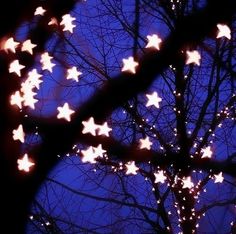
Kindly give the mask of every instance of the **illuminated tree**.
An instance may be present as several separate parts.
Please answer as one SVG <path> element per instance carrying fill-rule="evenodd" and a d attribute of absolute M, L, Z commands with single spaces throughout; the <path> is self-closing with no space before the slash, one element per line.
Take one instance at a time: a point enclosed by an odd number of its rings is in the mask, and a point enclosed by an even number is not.
<path fill-rule="evenodd" d="M 12 201 L 4 205 L 4 223 L 12 233 L 21 233 L 27 216 L 31 219 L 33 224 L 40 225 L 49 233 L 72 233 L 72 229 L 97 233 L 97 225 L 76 225 L 69 221 L 67 227 L 64 222 L 57 219 L 41 203 L 35 202 L 36 212 L 30 215 L 28 209 L 37 189 L 46 177 L 49 171 L 61 157 L 70 156 L 64 163 L 72 162 L 75 169 L 78 163 L 85 164 L 86 170 L 97 169 L 91 175 L 94 181 L 98 180 L 97 187 L 102 186 L 102 180 L 111 174 L 115 185 L 110 187 L 111 197 L 104 197 L 100 194 L 92 195 L 70 188 L 54 179 L 49 179 L 50 183 L 59 185 L 80 196 L 116 205 L 115 212 L 121 207 L 129 210 L 128 220 L 122 220 L 122 215 L 118 215 L 111 227 L 99 227 L 101 232 L 110 228 L 115 232 L 124 231 L 128 226 L 138 228 L 137 220 L 141 220 L 140 230 L 161 233 L 194 233 L 204 219 L 203 215 L 218 206 L 224 206 L 231 209 L 235 203 L 234 191 L 235 183 L 233 179 L 235 175 L 235 82 L 234 71 L 235 59 L 234 16 L 235 8 L 233 0 L 217 1 L 137 1 L 129 4 L 119 1 L 99 1 L 79 3 L 75 8 L 77 12 L 69 12 L 75 2 L 59 3 L 52 1 L 42 4 L 35 3 L 29 7 L 30 14 L 26 20 L 23 16 L 4 32 L 1 42 L 1 54 L 4 66 L 2 104 L 1 114 L 3 127 L 1 133 L 2 176 L 6 190 L 1 201 Z M 9 28 L 14 30 L 21 24 L 20 28 L 14 35 L 9 36 Z M 210 192 L 216 190 L 218 197 L 214 197 Z M 24 24 L 25 20 L 31 21 L 29 25 Z M 232 227 L 235 222 L 232 215 Z M 11 227 L 12 222 L 17 224 Z"/>

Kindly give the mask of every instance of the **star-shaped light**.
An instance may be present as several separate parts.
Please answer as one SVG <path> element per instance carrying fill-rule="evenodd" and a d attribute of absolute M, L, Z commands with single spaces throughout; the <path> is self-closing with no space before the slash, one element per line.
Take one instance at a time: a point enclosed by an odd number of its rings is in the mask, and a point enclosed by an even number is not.
<path fill-rule="evenodd" d="M 24 51 L 30 53 L 32 56 L 33 52 L 33 48 L 37 47 L 36 46 L 36 44 L 33 44 L 29 38 L 28 40 L 24 41 L 22 45 L 21 51 Z"/>
<path fill-rule="evenodd" d="M 113 129 L 108 126 L 107 122 L 105 122 L 101 125 L 97 125 L 98 133 L 98 135 L 104 135 L 108 137 L 109 137 L 109 132 Z"/>
<path fill-rule="evenodd" d="M 150 150 L 153 143 L 151 142 L 148 136 L 145 137 L 147 138 L 141 139 L 139 141 L 139 148 L 142 149 L 146 149 Z"/>
<path fill-rule="evenodd" d="M 154 105 L 156 108 L 159 108 L 159 104 L 162 100 L 158 95 L 158 93 L 156 92 L 151 93 L 153 94 L 146 94 L 146 96 L 148 99 L 146 106 L 147 107 Z"/>
<path fill-rule="evenodd" d="M 203 153 L 201 157 L 202 158 L 211 158 L 213 152 L 211 151 L 211 147 L 209 146 L 207 147 L 202 149 L 201 152 Z"/>
<path fill-rule="evenodd" d="M 15 60 L 11 63 L 10 64 L 9 69 L 9 73 L 15 73 L 19 76 L 21 76 L 21 71 L 24 67 L 25 69 L 25 66 L 20 64 L 19 61 L 20 60 Z"/>
<path fill-rule="evenodd" d="M 26 81 L 21 83 L 21 91 L 23 94 L 24 106 L 27 106 L 33 109 L 35 109 L 35 103 L 39 102 L 38 101 L 35 97 L 36 94 L 37 96 L 37 93 L 33 91 L 34 87 L 39 88 L 39 85 L 42 81 L 38 79 L 42 76 L 39 74 L 38 74 L 36 69 L 34 69 L 28 73 L 28 77 Z"/>
<path fill-rule="evenodd" d="M 214 179 L 215 179 L 214 183 L 222 183 L 224 179 L 223 174 L 222 176 L 222 172 L 221 172 L 218 174 L 214 175 Z"/>
<path fill-rule="evenodd" d="M 56 18 L 54 17 L 53 16 L 48 24 L 49 26 L 52 25 L 58 25 L 58 22 Z"/>
<path fill-rule="evenodd" d="M 33 88 L 33 87 L 29 81 L 27 80 L 21 83 L 21 93 L 22 91 L 24 95 L 25 94 L 29 92 L 32 92 Z"/>
<path fill-rule="evenodd" d="M 167 178 L 164 174 L 163 170 L 161 170 L 156 173 L 154 173 L 155 179 L 154 183 L 160 183 L 158 182 L 163 183 L 164 183 Z"/>
<path fill-rule="evenodd" d="M 133 174 L 134 175 L 138 173 L 136 172 L 140 169 L 135 165 L 135 162 L 133 161 L 128 162 L 127 164 L 125 164 L 127 171 L 126 169 L 126 174 Z"/>
<path fill-rule="evenodd" d="M 57 118 L 59 119 L 63 118 L 69 122 L 71 120 L 71 116 L 75 111 L 71 109 L 70 108 L 68 104 L 69 103 L 65 103 L 62 107 L 58 107 L 57 109 L 59 113 L 58 112 Z"/>
<path fill-rule="evenodd" d="M 226 25 L 224 24 L 217 24 L 218 31 L 217 38 L 225 37 L 230 40 L 231 38 L 231 32 L 230 28 Z"/>
<path fill-rule="evenodd" d="M 200 61 L 201 57 L 199 52 L 196 50 L 192 50 L 194 51 L 187 51 L 186 54 L 187 52 L 187 57 L 186 64 L 192 64 L 192 63 L 197 65 L 200 66 Z"/>
<path fill-rule="evenodd" d="M 35 109 L 35 105 L 38 101 L 34 96 L 38 94 L 34 92 L 33 93 L 32 89 L 28 89 L 26 93 L 25 91 L 23 96 L 24 100 L 24 106 L 27 106 L 33 109 Z"/>
<path fill-rule="evenodd" d="M 97 126 L 94 121 L 94 119 L 95 118 L 91 117 L 86 121 L 82 121 L 82 123 L 84 127 L 82 131 L 83 134 L 89 133 L 93 135 L 94 137 L 96 134 Z"/>
<path fill-rule="evenodd" d="M 194 185 L 195 184 L 191 181 L 191 177 L 190 176 L 188 177 L 184 177 L 182 180 L 183 184 L 183 188 L 187 188 L 191 189 Z"/>
<path fill-rule="evenodd" d="M 160 37 L 157 36 L 159 35 L 154 34 L 153 35 L 149 35 L 147 36 L 148 42 L 145 48 L 153 48 L 157 50 L 160 50 L 160 44 L 162 41 Z"/>
<path fill-rule="evenodd" d="M 106 152 L 107 151 L 103 149 L 101 144 L 100 143 L 97 147 L 93 147 L 94 153 L 96 157 L 103 157 L 103 156 Z"/>
<path fill-rule="evenodd" d="M 92 146 L 88 147 L 86 150 L 82 150 L 81 152 L 83 156 L 81 160 L 85 163 L 88 162 L 94 164 L 92 163 L 96 163 L 96 160 L 95 160 L 97 157 L 97 155 L 95 154 Z"/>
<path fill-rule="evenodd" d="M 26 172 L 29 172 L 31 167 L 36 164 L 34 163 L 30 160 L 29 159 L 27 154 L 24 154 L 24 155 L 22 159 L 18 159 L 17 162 L 19 171 L 20 170 L 22 170 Z"/>
<path fill-rule="evenodd" d="M 14 53 L 17 51 L 15 49 L 18 47 L 19 43 L 19 42 L 14 41 L 14 39 L 15 38 L 11 37 L 10 38 L 6 40 L 3 44 L 3 49 L 7 51 L 9 50 L 10 51 Z"/>
<path fill-rule="evenodd" d="M 23 130 L 23 126 L 20 124 L 17 129 L 13 130 L 13 138 L 14 140 L 18 140 L 23 143 L 24 143 L 25 134 Z"/>
<path fill-rule="evenodd" d="M 136 73 L 136 67 L 138 66 L 138 62 L 135 62 L 133 57 L 131 55 L 128 59 L 124 59 L 122 60 L 123 62 L 123 66 L 121 70 L 122 72 L 125 71 L 130 72 L 134 74 Z"/>
<path fill-rule="evenodd" d="M 49 52 L 46 52 L 42 54 L 41 57 L 40 61 L 42 65 L 42 69 L 44 70 L 48 70 L 48 71 L 52 72 L 52 68 L 56 65 L 50 61 L 52 60 L 50 59 L 54 58 L 47 53 Z"/>
<path fill-rule="evenodd" d="M 22 102 L 24 101 L 24 99 L 21 95 L 19 91 L 16 91 L 15 93 L 11 95 L 10 100 L 10 104 L 13 105 L 17 105 L 21 110 L 22 106 Z"/>
<path fill-rule="evenodd" d="M 34 69 L 28 73 L 27 83 L 28 81 L 29 83 L 32 87 L 32 88 L 36 87 L 35 88 L 39 89 L 39 86 L 43 81 L 39 79 L 43 76 L 37 72 L 37 69 Z"/>
<path fill-rule="evenodd" d="M 65 14 L 62 18 L 62 22 L 61 20 L 60 25 L 64 26 L 63 31 L 70 31 L 68 32 L 73 33 L 73 28 L 76 26 L 71 22 L 73 21 L 77 18 L 72 17 L 70 14 Z"/>
<path fill-rule="evenodd" d="M 34 13 L 34 15 L 39 15 L 43 16 L 46 11 L 42 6 L 38 6 L 40 7 L 37 7 Z"/>
<path fill-rule="evenodd" d="M 79 76 L 83 73 L 79 71 L 78 71 L 76 67 L 74 65 L 73 67 L 67 70 L 67 77 L 66 78 L 68 79 L 72 79 L 76 81 L 77 83 L 79 78 L 77 77 Z"/>

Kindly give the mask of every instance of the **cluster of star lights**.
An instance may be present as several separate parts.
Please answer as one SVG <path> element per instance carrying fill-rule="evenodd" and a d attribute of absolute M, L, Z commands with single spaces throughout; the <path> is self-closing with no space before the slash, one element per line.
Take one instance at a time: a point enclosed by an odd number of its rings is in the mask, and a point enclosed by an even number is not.
<path fill-rule="evenodd" d="M 34 68 L 27 73 L 26 77 L 22 77 L 21 87 L 10 96 L 10 105 L 14 106 L 21 111 L 23 107 L 34 109 L 38 101 L 36 97 L 42 82 L 43 72 L 47 72 L 52 73 L 56 64 L 53 57 L 46 50 L 40 57 L 41 70 Z M 7 53 L 16 54 L 17 50 L 32 55 L 37 45 L 33 43 L 30 38 L 22 42 L 15 41 L 13 37 L 3 39 L 0 43 L 0 49 Z M 112 130 L 105 121 L 103 124 L 96 124 L 94 118 L 90 117 L 86 121 L 82 121 L 83 128 L 82 133 L 97 136 L 109 137 Z M 78 150 L 82 157 L 82 162 L 94 164 L 99 157 L 106 157 L 106 151 L 100 143 L 96 147 L 90 146 L 83 150 Z M 59 23 L 56 18 L 52 18 L 48 23 L 48 27 L 56 26 L 68 33 L 72 33 L 76 25 L 74 24 L 75 18 L 69 14 L 65 14 Z M 57 118 L 64 121 L 70 122 L 75 112 L 67 102 L 65 102 L 57 107 Z M 139 64 L 132 56 L 123 59 L 123 64 L 121 71 L 125 73 L 136 74 Z M 20 171 L 29 172 L 35 164 L 26 152 L 24 155 L 17 160 L 18 168 Z M 151 93 L 146 94 L 146 107 L 156 108 L 160 108 L 160 104 L 163 100 L 155 90 Z M 9 73 L 14 77 L 21 77 L 22 70 L 27 69 L 16 57 L 9 64 Z M 201 56 L 198 50 L 186 50 L 186 65 L 195 65 L 200 66 L 201 62 Z M 145 48 L 148 50 L 160 50 L 162 40 L 157 34 L 147 35 L 147 43 Z M 175 183 L 181 182 L 183 189 L 189 189 L 190 193 L 194 193 L 194 188 L 198 189 L 198 184 L 195 185 L 190 176 L 182 178 L 176 178 Z M 13 140 L 24 144 L 26 135 L 24 131 L 24 127 L 20 123 L 12 132 L 12 136 Z M 124 170 L 127 175 L 135 175 L 141 169 L 136 166 L 134 161 L 129 161 L 123 165 L 121 162 L 119 169 Z M 75 82 L 79 82 L 79 78 L 82 74 L 75 65 L 67 68 L 66 79 L 70 79 Z M 216 37 L 231 39 L 231 33 L 230 29 L 227 25 L 219 24 L 217 26 L 218 32 Z M 154 172 L 154 183 L 164 183 L 168 182 L 168 175 L 160 168 Z M 153 143 L 147 135 L 139 139 L 138 146 L 140 150 L 151 150 Z M 200 155 L 202 159 L 211 158 L 213 153 L 211 146 L 207 146 L 201 149 Z M 222 183 L 224 179 L 222 172 L 211 176 L 215 183 Z M 34 12 L 35 17 L 43 17 L 46 11 L 41 5 Z"/>
<path fill-rule="evenodd" d="M 35 110 L 35 106 L 38 101 L 36 96 L 42 82 L 43 71 L 53 72 L 53 68 L 57 65 L 53 61 L 53 57 L 47 52 L 43 52 L 40 57 L 41 69 L 40 71 L 35 68 L 28 72 L 26 77 L 21 84 L 21 88 L 11 95 L 10 100 L 10 104 L 21 110 L 24 106 Z M 19 49 L 23 52 L 33 55 L 34 49 L 37 45 L 32 43 L 30 39 L 28 39 L 21 43 L 14 40 L 14 38 L 10 37 L 2 41 L 0 45 L 2 50 L 5 50 L 5 52 L 14 54 Z M 85 121 L 82 121 L 83 128 L 82 133 L 85 134 L 90 134 L 94 136 L 101 136 L 108 137 L 112 129 L 109 127 L 107 122 L 100 124 L 96 124 L 93 117 L 91 117 Z M 96 147 L 90 146 L 86 149 L 77 151 L 82 155 L 82 162 L 94 164 L 99 157 L 106 157 L 106 150 L 103 149 L 101 143 Z M 76 19 L 69 14 L 65 14 L 62 18 L 61 22 L 57 22 L 56 18 L 52 18 L 48 23 L 49 27 L 55 25 L 62 28 L 62 30 L 72 34 L 75 26 L 72 22 Z M 71 117 L 75 112 L 66 101 L 64 104 L 57 107 L 57 118 L 69 122 L 71 121 Z M 128 59 L 123 59 L 123 65 L 120 71 L 128 73 L 135 74 L 139 64 L 131 55 Z M 17 160 L 18 168 L 21 171 L 28 172 L 36 164 L 29 158 L 28 154 L 24 154 L 23 157 Z M 200 66 L 201 60 L 201 54 L 196 50 L 186 50 L 186 65 L 190 64 Z M 156 91 L 151 92 L 153 93 L 146 94 L 146 107 L 160 108 L 160 104 L 162 99 Z M 145 48 L 158 51 L 160 48 L 162 40 L 157 34 L 147 35 L 147 43 Z M 21 77 L 21 71 L 27 68 L 17 59 L 15 59 L 9 63 L 9 73 L 15 76 Z M 13 140 L 25 143 L 25 133 L 22 124 L 19 124 L 12 132 Z M 67 74 L 66 79 L 71 79 L 76 82 L 79 82 L 79 77 L 83 73 L 78 70 L 76 66 L 72 66 L 67 69 Z M 219 24 L 217 25 L 218 31 L 217 38 L 224 37 L 231 40 L 231 31 L 227 25 Z M 139 170 L 134 161 L 130 161 L 120 168 L 125 169 L 127 175 L 135 175 Z M 154 183 L 164 183 L 168 181 L 168 177 L 163 170 L 157 170 L 154 174 Z M 138 146 L 140 150 L 150 150 L 153 144 L 148 136 L 138 140 L 140 141 Z M 181 180 L 183 189 L 188 188 L 190 192 L 194 192 L 194 187 L 196 187 L 190 177 L 181 178 Z M 213 153 L 210 145 L 205 147 L 201 149 L 201 158 L 211 158 Z M 222 183 L 224 179 L 221 171 L 220 173 L 212 176 L 215 183 Z M 35 11 L 35 16 L 42 16 L 45 14 L 46 10 L 39 6 Z M 176 178 L 176 184 L 180 179 L 180 178 Z"/>
<path fill-rule="evenodd" d="M 41 78 L 44 71 L 53 72 L 53 68 L 57 65 L 53 61 L 53 57 L 47 52 L 43 52 L 40 57 L 41 69 L 40 71 L 35 68 L 28 72 L 26 78 L 23 79 L 20 90 L 15 91 L 10 97 L 10 104 L 17 107 L 20 111 L 24 106 L 35 110 L 35 106 L 38 101 L 36 96 L 42 82 Z M 32 43 L 31 39 L 28 39 L 21 43 L 14 40 L 11 36 L 10 38 L 6 38 L 0 42 L 0 49 L 8 53 L 16 54 L 16 49 L 33 55 L 34 49 L 37 45 Z M 83 127 L 82 134 L 90 134 L 94 136 L 101 135 L 109 138 L 109 132 L 112 130 L 105 121 L 102 125 L 95 124 L 93 116 L 86 121 L 82 121 Z M 81 153 L 83 162 L 95 163 L 97 158 L 102 157 L 107 154 L 100 143 L 96 148 L 91 146 L 84 150 L 77 150 Z M 53 18 L 48 22 L 48 26 L 54 25 L 69 33 L 73 33 L 73 29 L 77 26 L 72 22 L 76 19 L 69 14 L 65 14 L 62 18 L 61 22 L 58 22 L 56 18 Z M 63 105 L 57 107 L 57 118 L 67 122 L 71 121 L 71 117 L 75 112 L 66 101 Z M 128 73 L 135 74 L 139 64 L 131 55 L 128 59 L 123 59 L 123 65 L 120 71 Z M 145 49 L 160 51 L 162 40 L 157 34 L 147 35 L 147 43 Z M 191 64 L 199 66 L 201 61 L 201 54 L 196 50 L 186 50 L 186 65 Z M 18 169 L 27 172 L 36 164 L 29 158 L 28 154 L 23 154 L 25 155 L 17 160 L 18 165 Z M 9 63 L 9 73 L 15 76 L 21 77 L 21 71 L 27 68 L 17 59 L 15 59 Z M 162 99 L 155 90 L 151 93 L 146 95 L 147 100 L 146 107 L 152 106 L 159 109 Z M 25 142 L 25 135 L 22 123 L 12 131 L 13 140 L 23 143 Z M 67 69 L 67 74 L 66 79 L 71 79 L 76 82 L 79 82 L 79 76 L 83 74 L 76 66 L 72 66 Z M 217 25 L 218 31 L 217 38 L 221 38 L 224 37 L 231 40 L 231 33 L 230 29 L 227 25 L 219 24 Z M 138 140 L 140 150 L 150 150 L 153 144 L 150 140 L 148 136 Z M 130 161 L 125 164 L 126 174 L 136 175 L 139 170 L 134 161 Z M 164 171 L 160 170 L 154 173 L 155 179 L 155 183 L 163 183 L 167 180 Z M 201 149 L 202 158 L 211 158 L 212 154 L 211 146 Z M 193 183 L 190 177 L 182 178 L 183 188 L 193 188 Z M 40 6 L 34 12 L 35 17 L 43 17 L 46 11 Z M 222 173 L 214 176 L 216 184 L 223 181 Z"/>
<path fill-rule="evenodd" d="M 56 65 L 53 61 L 53 57 L 46 51 L 41 54 L 40 58 L 41 70 L 34 68 L 27 72 L 26 77 L 21 78 L 22 70 L 27 69 L 17 58 L 12 60 L 9 64 L 9 69 L 8 67 L 9 74 L 13 76 L 13 78 L 17 77 L 22 79 L 21 86 L 20 90 L 16 90 L 10 97 L 10 104 L 17 107 L 20 111 L 24 108 L 28 108 L 35 109 L 35 106 L 38 101 L 37 97 L 37 92 L 40 88 L 40 84 L 43 82 L 42 77 L 43 72 L 47 71 L 52 74 L 53 69 Z M 37 45 L 33 43 L 30 38 L 22 42 L 17 41 L 12 37 L 8 37 L 10 38 L 5 38 L 0 41 L 0 50 L 4 51 L 8 54 L 14 55 L 17 52 L 27 53 L 32 56 Z M 65 14 L 62 18 L 61 22 L 58 22 L 56 18 L 52 18 L 48 23 L 48 26 L 55 26 L 60 27 L 64 31 L 69 33 L 73 33 L 73 29 L 77 26 L 72 22 L 76 19 L 69 14 Z M 18 168 L 20 171 L 29 172 L 30 170 L 35 164 L 31 158 L 29 158 L 28 154 L 24 154 L 23 156 L 17 160 Z M 58 112 L 57 119 L 65 119 L 66 121 L 70 121 L 70 116 L 75 112 L 70 109 L 68 103 L 64 103 L 64 105 L 57 108 Z M 25 144 L 25 133 L 22 124 L 21 124 L 12 131 L 13 140 L 18 141 Z M 76 66 L 68 67 L 66 79 L 70 79 L 76 82 L 79 82 L 79 76 L 82 75 L 82 72 L 78 70 Z M 34 13 L 35 17 L 43 17 L 46 11 L 43 7 L 40 6 L 36 8 Z M 101 132 L 106 131 L 101 126 Z"/>

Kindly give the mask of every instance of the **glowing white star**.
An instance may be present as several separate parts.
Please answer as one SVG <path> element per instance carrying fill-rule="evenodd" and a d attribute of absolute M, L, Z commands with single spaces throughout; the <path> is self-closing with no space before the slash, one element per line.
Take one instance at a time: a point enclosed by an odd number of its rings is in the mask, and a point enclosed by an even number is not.
<path fill-rule="evenodd" d="M 158 182 L 163 183 L 164 183 L 167 178 L 164 174 L 163 170 L 161 170 L 156 173 L 154 173 L 155 179 L 154 183 L 160 183 Z"/>
<path fill-rule="evenodd" d="M 11 63 L 10 64 L 9 69 L 9 73 L 15 73 L 19 76 L 21 76 L 21 71 L 24 67 L 25 69 L 25 66 L 20 64 L 19 61 L 20 60 L 15 60 Z"/>
<path fill-rule="evenodd" d="M 51 62 L 51 59 L 54 57 L 50 56 L 49 56 L 48 52 L 46 52 L 42 54 L 41 57 L 40 61 L 42 65 L 42 69 L 44 70 L 48 70 L 48 71 L 52 72 L 52 68 L 56 65 L 55 64 Z"/>
<path fill-rule="evenodd" d="M 134 74 L 136 73 L 136 67 L 138 66 L 138 62 L 135 62 L 133 57 L 131 55 L 128 59 L 124 59 L 122 60 L 123 62 L 123 66 L 121 70 L 122 72 L 125 71 L 130 72 Z"/>
<path fill-rule="evenodd" d="M 231 32 L 230 28 L 226 25 L 224 24 L 217 24 L 218 31 L 217 38 L 225 37 L 230 40 L 231 38 Z"/>
<path fill-rule="evenodd" d="M 73 33 L 73 28 L 76 26 L 71 22 L 73 21 L 77 18 L 72 17 L 70 14 L 65 14 L 62 18 L 62 22 L 61 20 L 60 25 L 64 26 L 63 31 L 70 31 L 68 32 Z"/>
<path fill-rule="evenodd" d="M 71 116 L 75 111 L 71 109 L 70 108 L 68 104 L 69 103 L 65 103 L 62 107 L 58 107 L 57 109 L 59 113 L 58 112 L 57 118 L 59 119 L 63 118 L 69 122 L 71 120 Z"/>
<path fill-rule="evenodd" d="M 190 64 L 192 63 L 197 65 L 200 66 L 200 61 L 201 57 L 199 52 L 196 50 L 192 50 L 194 51 L 187 51 L 186 54 L 187 52 L 187 57 L 186 64 Z"/>
<path fill-rule="evenodd" d="M 23 130 L 23 126 L 21 125 L 19 125 L 17 129 L 13 130 L 13 138 L 15 141 L 18 140 L 23 143 L 24 143 L 25 134 Z"/>
<path fill-rule="evenodd" d="M 202 158 L 211 158 L 213 152 L 211 151 L 211 147 L 209 146 L 207 147 L 202 149 L 201 152 L 203 153 L 201 157 Z"/>
<path fill-rule="evenodd" d="M 104 135 L 108 137 L 109 137 L 109 132 L 113 129 L 109 127 L 107 123 L 108 122 L 105 122 L 101 125 L 97 125 L 98 131 L 98 135 Z"/>
<path fill-rule="evenodd" d="M 183 184 L 183 188 L 187 188 L 191 189 L 194 185 L 195 184 L 191 181 L 191 177 L 190 176 L 188 177 L 184 177 L 182 180 Z"/>
<path fill-rule="evenodd" d="M 28 89 L 26 93 L 25 91 L 23 96 L 24 100 L 24 106 L 27 106 L 33 109 L 35 109 L 35 103 L 39 102 L 38 101 L 34 96 L 38 94 L 34 92 L 33 93 L 32 89 Z"/>
<path fill-rule="evenodd" d="M 148 43 L 145 48 L 155 48 L 156 50 L 160 50 L 160 43 L 162 42 L 161 38 L 157 37 L 159 36 L 155 34 L 151 35 L 149 35 L 147 36 L 148 42 Z"/>
<path fill-rule="evenodd" d="M 146 94 L 146 96 L 148 99 L 148 101 L 146 105 L 148 107 L 153 105 L 157 108 L 159 108 L 159 104 L 162 100 L 158 95 L 158 93 L 156 92 L 151 93 L 153 94 Z"/>
<path fill-rule="evenodd" d="M 93 147 L 94 153 L 96 157 L 103 157 L 103 156 L 106 152 L 107 151 L 103 149 L 101 144 L 100 143 L 97 147 Z"/>
<path fill-rule="evenodd" d="M 32 56 L 33 52 L 33 48 L 37 47 L 36 46 L 36 44 L 33 44 L 29 38 L 28 40 L 24 41 L 22 45 L 21 51 L 24 51 L 30 53 Z"/>
<path fill-rule="evenodd" d="M 34 13 L 34 15 L 39 15 L 43 16 L 46 11 L 42 6 L 38 6 L 40 7 L 37 7 Z"/>
<path fill-rule="evenodd" d="M 139 148 L 142 149 L 146 149 L 150 150 L 153 143 L 151 142 L 148 136 L 145 137 L 147 138 L 141 139 L 139 141 Z"/>
<path fill-rule="evenodd" d="M 38 101 L 34 96 L 38 94 L 32 90 L 36 87 L 38 89 L 39 89 L 39 85 L 42 81 L 38 79 L 42 76 L 39 74 L 38 74 L 36 69 L 34 69 L 28 73 L 28 77 L 26 81 L 21 83 L 21 91 L 23 92 L 24 106 L 27 106 L 33 109 L 35 108 L 35 103 L 39 102 Z"/>
<path fill-rule="evenodd" d="M 35 88 L 39 89 L 39 86 L 43 81 L 39 79 L 43 76 L 37 72 L 37 69 L 34 69 L 28 73 L 27 83 L 28 81 L 29 83 L 32 87 L 32 88 L 36 87 Z"/>
<path fill-rule="evenodd" d="M 97 126 L 94 121 L 94 119 L 95 118 L 91 117 L 86 121 L 82 121 L 82 123 L 84 127 L 82 131 L 83 134 L 89 133 L 93 135 L 94 137 L 96 134 Z"/>
<path fill-rule="evenodd" d="M 135 165 L 135 162 L 133 161 L 128 162 L 127 164 L 125 164 L 127 171 L 126 169 L 126 174 L 133 174 L 134 175 L 138 173 L 136 172 L 140 169 Z"/>
<path fill-rule="evenodd" d="M 22 106 L 22 102 L 24 101 L 24 99 L 21 95 L 19 91 L 16 91 L 15 93 L 11 95 L 10 100 L 10 104 L 13 105 L 17 105 L 21 110 Z"/>
<path fill-rule="evenodd" d="M 29 159 L 27 154 L 24 154 L 24 155 L 22 159 L 18 159 L 17 162 L 19 171 L 20 170 L 22 170 L 26 172 L 29 172 L 31 167 L 36 164 L 34 163 L 30 160 Z"/>
<path fill-rule="evenodd" d="M 10 51 L 14 53 L 17 51 L 15 49 L 18 47 L 19 43 L 19 42 L 14 41 L 14 38 L 12 37 L 8 39 L 4 42 L 3 43 L 3 49 L 7 51 L 9 50 Z"/>
<path fill-rule="evenodd" d="M 223 175 L 222 177 L 222 172 L 221 172 L 218 174 L 214 175 L 214 179 L 215 179 L 214 183 L 222 183 L 224 179 Z"/>
<path fill-rule="evenodd" d="M 26 81 L 21 83 L 21 93 L 22 91 L 24 95 L 25 94 L 29 92 L 32 92 L 33 87 L 29 81 L 27 79 Z"/>
<path fill-rule="evenodd" d="M 92 146 L 88 147 L 86 150 L 82 150 L 81 152 L 83 156 L 81 160 L 85 163 L 88 162 L 94 164 L 92 163 L 96 163 L 97 154 L 95 154 Z"/>
<path fill-rule="evenodd" d="M 73 67 L 67 70 L 67 77 L 65 78 L 70 79 L 72 79 L 76 81 L 77 83 L 78 81 L 78 76 L 79 76 L 83 73 L 79 71 L 78 71 L 76 67 L 74 65 Z"/>

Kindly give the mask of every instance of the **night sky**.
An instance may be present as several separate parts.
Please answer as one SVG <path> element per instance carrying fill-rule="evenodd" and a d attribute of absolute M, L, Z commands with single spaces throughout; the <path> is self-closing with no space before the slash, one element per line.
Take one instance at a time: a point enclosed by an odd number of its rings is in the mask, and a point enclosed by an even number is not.
<path fill-rule="evenodd" d="M 146 233 L 178 233 L 223 234 L 236 233 L 236 200 L 235 181 L 236 171 L 235 86 L 236 62 L 235 17 L 236 7 L 233 0 L 198 1 L 170 0 L 162 1 L 134 0 L 130 1 L 114 0 L 61 1 L 50 0 L 46 1 L 13 1 L 6 4 L 0 21 L 1 97 L 1 131 L 0 162 L 3 181 L 2 206 L 3 215 L 2 228 L 7 233 L 63 233 L 67 234 L 88 233 Z"/>

